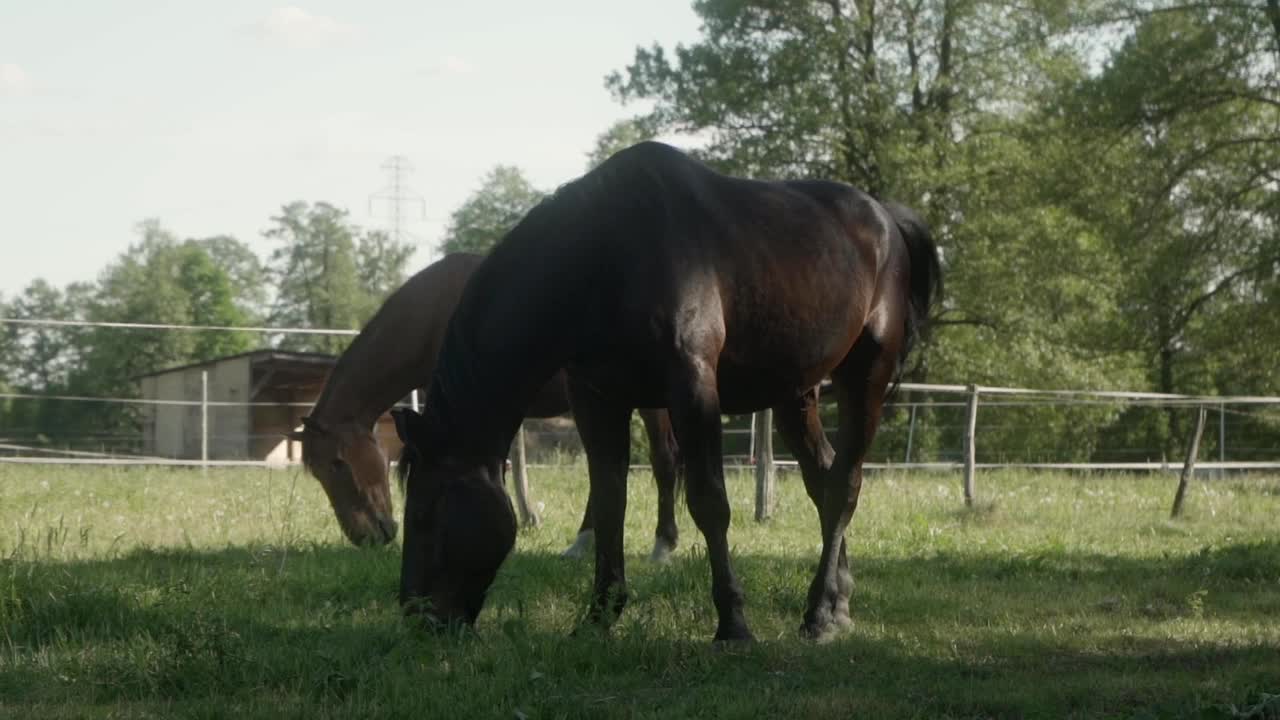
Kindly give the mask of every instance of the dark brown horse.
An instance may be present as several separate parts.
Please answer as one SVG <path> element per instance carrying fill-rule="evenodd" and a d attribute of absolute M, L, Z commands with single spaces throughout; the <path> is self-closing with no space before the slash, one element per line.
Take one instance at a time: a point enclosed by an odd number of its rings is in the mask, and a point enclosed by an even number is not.
<path fill-rule="evenodd" d="M 626 598 L 623 546 L 630 413 L 637 407 L 667 407 L 685 466 L 687 505 L 707 544 L 719 640 L 751 640 L 726 536 L 731 512 L 724 487 L 720 416 L 772 408 L 782 438 L 798 460 L 805 486 L 818 512 L 822 549 L 801 627 L 806 636 L 821 637 L 849 622 L 850 576 L 844 536 L 862 488 L 862 462 L 880 421 L 881 407 L 942 283 L 936 250 L 925 224 L 908 208 L 884 204 L 847 185 L 829 182 L 763 182 L 725 176 L 661 143 L 643 143 L 621 151 L 539 204 L 502 240 L 475 272 L 451 321 L 422 414 L 395 411 L 408 477 L 400 594 L 406 611 L 439 623 L 473 623 L 499 567 L 514 545 L 516 522 L 502 483 L 502 461 L 530 398 L 559 368 L 567 368 L 572 403 L 586 449 L 596 533 L 596 566 L 591 618 L 606 625 L 623 609 Z M 822 431 L 814 386 L 829 375 L 841 417 L 834 451 Z"/>
<path fill-rule="evenodd" d="M 387 458 L 374 431 L 378 418 L 432 375 L 446 328 L 467 281 L 484 258 L 475 254 L 457 253 L 448 255 L 420 271 L 392 293 L 340 357 L 309 416 L 302 418 L 303 429 L 291 437 L 302 442 L 303 464 L 322 485 L 346 536 L 356 545 L 389 543 L 396 535 L 389 485 Z M 642 410 L 641 415 L 649 439 L 650 455 L 658 491 L 658 515 L 652 559 L 664 561 L 679 542 L 674 505 L 679 472 L 668 416 L 663 410 Z M 534 394 L 525 412 L 525 417 L 548 418 L 571 412 L 564 373 L 557 373 Z M 592 515 L 589 501 L 576 542 L 564 554 L 579 556 L 592 541 Z"/>

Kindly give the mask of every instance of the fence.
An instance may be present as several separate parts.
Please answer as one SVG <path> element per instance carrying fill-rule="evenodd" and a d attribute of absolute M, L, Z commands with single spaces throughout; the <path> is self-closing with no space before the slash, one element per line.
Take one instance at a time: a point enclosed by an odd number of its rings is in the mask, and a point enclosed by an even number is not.
<path fill-rule="evenodd" d="M 903 383 L 887 406 L 885 419 L 864 467 L 959 471 L 966 504 L 975 502 L 978 470 L 1004 468 L 1081 470 L 1180 471 L 1185 479 L 1196 469 L 1217 471 L 1280 470 L 1280 398 L 1197 396 L 1142 392 L 1044 389 Z M 129 450 L 129 443 L 115 443 L 109 452 L 104 440 L 97 449 L 47 446 L 22 435 L 16 428 L 0 428 L 0 463 L 211 466 L 268 466 L 276 463 L 261 460 L 211 457 L 210 409 L 233 407 L 311 407 L 311 402 L 248 402 L 211 399 L 206 371 L 198 398 L 101 397 L 31 393 L 0 393 L 0 402 L 107 403 L 149 406 L 183 406 L 199 410 L 199 457 L 159 457 Z M 764 411 L 745 418 L 726 418 L 724 448 L 727 467 L 752 468 L 756 475 L 756 514 L 763 520 L 772 510 L 776 471 L 796 466 L 785 452 L 775 453 L 771 413 Z M 525 468 L 554 463 L 581 450 L 572 424 L 527 420 L 512 448 L 516 479 L 526 478 Z M 0 319 L 0 323 L 57 326 L 91 325 L 129 330 L 201 331 L 238 330 L 272 334 L 307 333 L 353 335 L 355 331 L 294 328 L 220 328 L 131 323 L 87 323 L 23 319 Z M 632 461 L 644 466 L 643 448 L 637 448 Z M 1218 458 L 1198 463 L 1201 448 Z M 1161 447 L 1150 439 L 1162 433 L 1166 440 Z M 1167 443 L 1171 433 L 1186 442 Z M 415 407 L 416 397 L 400 404 Z M 830 404 L 824 402 L 824 414 L 831 415 Z"/>

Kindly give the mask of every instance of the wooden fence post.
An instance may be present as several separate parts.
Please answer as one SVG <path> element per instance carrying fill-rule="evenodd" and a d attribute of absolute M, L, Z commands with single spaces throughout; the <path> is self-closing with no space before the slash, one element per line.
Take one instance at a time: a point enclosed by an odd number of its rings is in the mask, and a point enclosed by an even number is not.
<path fill-rule="evenodd" d="M 510 459 L 518 509 L 522 525 L 526 527 L 538 527 L 542 520 L 530 501 L 528 482 L 524 427 L 522 423 L 512 446 Z"/>
<path fill-rule="evenodd" d="M 918 406 L 914 401 L 911 405 L 909 425 L 906 443 L 906 448 L 903 463 L 909 464 L 912 452 L 913 440 L 916 424 L 916 417 Z"/>
<path fill-rule="evenodd" d="M 774 500 L 775 482 L 775 471 L 772 438 L 772 409 L 767 409 L 754 414 L 754 436 L 756 491 L 755 520 L 759 522 L 767 520 L 771 517 Z"/>
<path fill-rule="evenodd" d="M 1218 441 L 1219 449 L 1219 462 L 1225 464 L 1226 460 L 1226 414 L 1225 403 L 1219 403 L 1219 437 Z M 1226 468 L 1220 468 L 1214 475 L 1219 478 L 1225 477 L 1226 473 Z"/>
<path fill-rule="evenodd" d="M 1198 410 L 1196 423 L 1189 439 L 1187 457 L 1182 470 L 1171 513 L 1171 517 L 1176 518 L 1181 514 L 1187 487 L 1194 472 L 1194 467 L 1198 452 L 1202 434 L 1205 426 L 1207 411 L 1202 405 Z"/>
<path fill-rule="evenodd" d="M 964 447 L 965 454 L 963 478 L 963 491 L 965 506 L 972 506 L 974 501 L 974 478 L 976 466 L 976 448 L 975 441 L 979 391 L 976 385 L 968 385 L 967 416 Z"/>

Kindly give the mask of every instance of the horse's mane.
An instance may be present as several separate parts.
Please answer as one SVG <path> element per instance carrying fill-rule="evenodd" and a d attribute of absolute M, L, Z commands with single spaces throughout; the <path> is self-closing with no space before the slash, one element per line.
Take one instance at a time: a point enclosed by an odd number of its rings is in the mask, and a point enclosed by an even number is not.
<path fill-rule="evenodd" d="M 386 399 L 367 393 L 353 392 L 352 383 L 363 383 L 373 367 L 385 370 L 388 358 L 398 358 L 400 363 L 410 362 L 416 356 L 404 348 L 416 346 L 443 321 L 435 317 L 446 304 L 439 297 L 453 277 L 469 276 L 482 257 L 472 253 L 458 252 L 448 254 L 418 271 L 388 295 L 339 357 L 327 375 L 320 394 L 314 406 L 313 415 L 323 417 L 326 412 L 336 412 L 340 416 L 326 418 L 332 421 L 353 410 L 350 406 L 354 399 L 365 405 L 360 411 L 371 409 L 386 410 L 376 405 Z M 420 323 L 411 333 L 404 331 L 406 312 L 411 309 Z M 400 389 L 390 387 L 383 378 L 372 385 L 382 391 Z"/>
<path fill-rule="evenodd" d="M 537 275 L 537 271 L 554 273 L 569 272 L 565 264 L 549 260 L 536 270 L 529 268 L 528 257 L 554 258 L 560 248 L 582 247 L 574 240 L 625 223 L 627 232 L 640 232 L 634 221 L 639 217 L 655 223 L 665 222 L 671 184 L 679 184 L 682 191 L 698 185 L 690 181 L 700 164 L 673 147 L 650 141 L 624 149 L 583 175 L 563 184 L 529 210 L 492 250 L 473 275 L 446 330 L 428 391 L 424 411 L 433 444 L 484 455 L 506 452 L 495 447 L 467 448 L 464 443 L 472 438 L 455 438 L 447 418 L 479 421 L 475 414 L 500 406 L 487 400 L 491 390 L 477 378 L 479 353 L 475 349 L 476 334 L 484 330 L 474 316 L 487 312 L 491 301 L 486 289 L 500 285 L 518 292 L 518 287 L 560 287 L 559 281 Z M 512 377 L 513 371 L 503 368 L 488 368 L 487 375 Z M 517 363 L 527 359 L 507 354 L 490 360 Z M 527 250 L 538 244 L 536 254 Z M 425 448 L 432 454 L 438 448 Z"/>

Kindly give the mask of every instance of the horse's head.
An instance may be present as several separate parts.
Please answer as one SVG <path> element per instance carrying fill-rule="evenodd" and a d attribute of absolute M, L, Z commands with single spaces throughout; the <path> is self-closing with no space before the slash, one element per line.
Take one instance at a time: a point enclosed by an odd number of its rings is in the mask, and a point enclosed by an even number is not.
<path fill-rule="evenodd" d="M 302 441 L 303 461 L 308 470 L 322 485 L 346 536 L 356 545 L 382 545 L 394 540 L 398 527 L 394 519 L 388 477 L 387 459 L 371 430 L 352 423 L 324 425 L 314 419 L 303 417 L 303 431 L 291 433 L 290 438 Z"/>
<path fill-rule="evenodd" d="M 499 568 L 515 544 L 516 516 L 503 484 L 504 461 L 502 457 L 479 460 L 465 460 L 430 451 L 424 419 L 415 412 L 399 409 L 392 411 L 405 450 L 399 468 L 406 482 L 405 532 L 402 545 L 401 604 L 407 614 L 421 614 L 434 625 L 474 624 Z"/>

